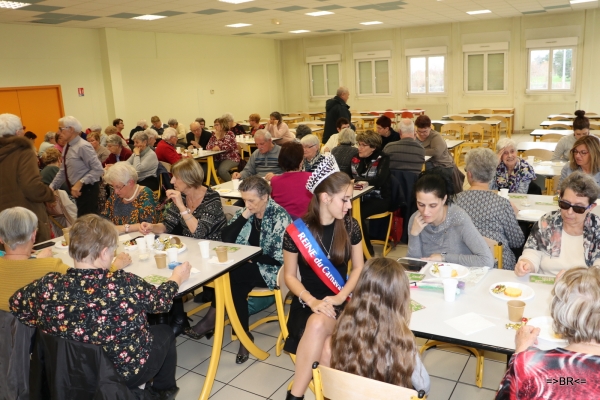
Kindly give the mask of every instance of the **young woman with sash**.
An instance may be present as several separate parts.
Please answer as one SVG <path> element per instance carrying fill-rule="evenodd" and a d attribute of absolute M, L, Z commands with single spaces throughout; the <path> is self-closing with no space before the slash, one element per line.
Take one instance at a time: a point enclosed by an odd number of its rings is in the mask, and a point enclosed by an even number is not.
<path fill-rule="evenodd" d="M 306 214 L 288 226 L 284 238 L 283 249 L 285 282 L 294 295 L 291 306 L 288 327 L 289 333 L 284 349 L 296 355 L 294 383 L 287 395 L 287 400 L 302 399 L 312 377 L 312 363 L 320 359 L 324 344 L 334 331 L 336 319 L 355 286 L 363 266 L 362 235 L 356 220 L 349 215 L 353 186 L 349 177 L 344 173 L 340 172 L 332 156 L 328 156 L 313 173 L 306 186 L 313 195 Z M 352 270 L 348 278 L 348 263 L 351 259 Z"/>

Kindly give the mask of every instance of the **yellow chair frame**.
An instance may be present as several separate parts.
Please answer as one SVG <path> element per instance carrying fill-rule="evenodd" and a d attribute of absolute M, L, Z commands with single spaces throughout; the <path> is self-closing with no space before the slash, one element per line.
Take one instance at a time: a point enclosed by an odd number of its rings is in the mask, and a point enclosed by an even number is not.
<path fill-rule="evenodd" d="M 393 246 L 389 243 L 389 239 L 391 230 L 393 223 L 393 213 L 388 211 L 383 213 L 373 215 L 367 218 L 367 220 L 372 220 L 384 218 L 389 217 L 389 222 L 385 240 L 371 240 L 371 244 L 376 244 L 383 245 L 383 255 L 384 257 L 391 251 Z"/>

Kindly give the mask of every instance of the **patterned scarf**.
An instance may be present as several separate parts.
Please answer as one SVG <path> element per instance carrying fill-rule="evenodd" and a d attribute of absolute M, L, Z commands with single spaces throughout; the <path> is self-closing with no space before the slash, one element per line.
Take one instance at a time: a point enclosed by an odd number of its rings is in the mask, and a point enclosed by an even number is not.
<path fill-rule="evenodd" d="M 514 168 L 513 172 L 509 174 L 507 166 L 501 161 L 497 168 L 495 180 L 496 184 L 499 189 L 508 188 L 510 193 L 516 192 L 522 180 L 532 181 L 536 179 L 536 176 L 532 166 L 530 165 L 524 160 L 519 157 L 517 163 Z"/>

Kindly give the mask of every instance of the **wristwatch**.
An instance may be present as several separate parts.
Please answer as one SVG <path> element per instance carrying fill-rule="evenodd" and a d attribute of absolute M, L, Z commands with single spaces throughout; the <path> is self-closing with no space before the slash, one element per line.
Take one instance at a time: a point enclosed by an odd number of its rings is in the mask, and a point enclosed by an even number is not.
<path fill-rule="evenodd" d="M 189 208 L 184 211 L 180 212 L 181 215 L 191 214 L 189 213 L 191 212 Z"/>
<path fill-rule="evenodd" d="M 79 183 L 80 182 L 83 186 L 85 184 L 84 179 L 80 179 Z"/>
<path fill-rule="evenodd" d="M 125 224 L 124 226 L 125 228 L 125 232 L 128 233 L 129 233 L 130 226 L 129 224 Z"/>

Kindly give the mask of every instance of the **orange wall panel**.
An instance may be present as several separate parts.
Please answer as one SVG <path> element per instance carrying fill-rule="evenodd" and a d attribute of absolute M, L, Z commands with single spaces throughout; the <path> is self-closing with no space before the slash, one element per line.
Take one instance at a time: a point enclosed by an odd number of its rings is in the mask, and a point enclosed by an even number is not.
<path fill-rule="evenodd" d="M 59 92 L 55 86 L 48 88 L 24 89 L 17 90 L 21 109 L 21 118 L 24 126 L 26 126 L 26 130 L 32 131 L 38 136 L 36 140 L 36 149 L 43 142 L 43 138 L 46 132 L 51 131 L 56 131 L 58 128 L 58 119 L 63 116 L 62 109 L 62 103 Z"/>

